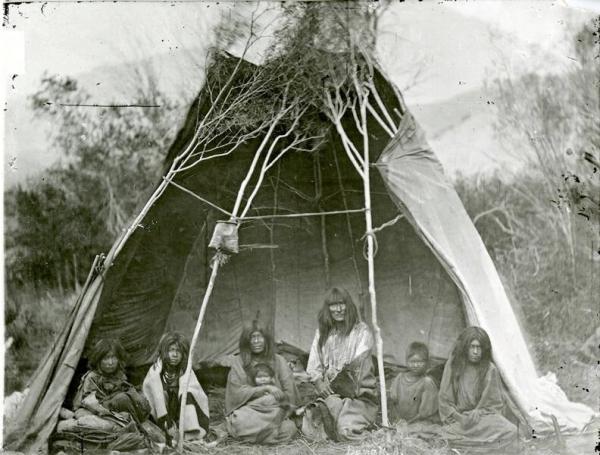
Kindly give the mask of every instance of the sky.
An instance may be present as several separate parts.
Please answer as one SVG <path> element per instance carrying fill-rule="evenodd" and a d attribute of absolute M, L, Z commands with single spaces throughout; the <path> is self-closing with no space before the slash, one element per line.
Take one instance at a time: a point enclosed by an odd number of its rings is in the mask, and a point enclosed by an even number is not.
<path fill-rule="evenodd" d="M 19 76 L 17 90 L 28 92 L 34 90 L 43 72 L 73 74 L 88 72 L 97 67 L 112 65 L 187 48 L 201 47 L 207 43 L 211 29 L 221 17 L 226 17 L 233 4 L 226 2 L 186 2 L 168 3 L 135 1 L 112 3 L 79 3 L 59 2 L 13 5 L 9 11 L 9 25 L 25 34 L 25 74 Z M 391 7 L 382 22 L 382 29 L 393 38 L 395 51 L 399 42 L 405 47 L 422 47 L 421 53 L 431 59 L 453 60 L 455 65 L 446 69 L 445 76 L 451 78 L 458 74 L 471 76 L 474 83 L 480 83 L 484 77 L 481 70 L 487 66 L 494 52 L 508 54 L 519 64 L 526 67 L 532 56 L 529 46 L 538 46 L 541 54 L 549 54 L 559 60 L 566 60 L 570 45 L 565 39 L 565 33 L 590 15 L 589 11 L 567 6 L 565 2 L 538 0 L 497 1 L 480 0 L 444 3 L 436 1 L 398 3 Z M 475 19 L 489 26 L 489 31 L 514 38 L 506 49 L 493 49 L 490 36 L 485 36 L 478 30 L 463 28 L 454 19 L 458 16 Z M 428 98 L 420 94 L 418 101 L 428 101 L 451 96 L 462 89 L 448 90 L 443 83 L 436 83 L 440 90 L 433 92 Z"/>
<path fill-rule="evenodd" d="M 574 66 L 570 39 L 584 22 L 600 12 L 599 2 L 528 0 L 472 0 L 452 2 L 431 1 L 394 3 L 382 18 L 379 54 L 385 69 L 403 91 L 406 99 L 418 118 L 421 107 L 446 102 L 482 89 L 490 78 L 497 76 L 517 78 L 526 72 L 560 73 Z M 35 92 L 44 73 L 79 76 L 92 74 L 99 69 L 116 68 L 127 63 L 151 58 L 158 60 L 193 49 L 199 59 L 209 44 L 215 24 L 238 10 L 253 11 L 254 3 L 241 6 L 232 2 L 117 2 L 79 3 L 51 2 L 13 5 L 9 9 L 7 29 L 21 33 L 24 41 L 24 69 L 7 86 L 7 118 L 23 107 L 27 96 Z M 42 136 L 31 139 L 31 144 L 22 144 L 31 134 L 22 130 L 20 134 L 7 131 L 5 159 L 21 163 L 19 177 L 50 163 L 56 158 L 47 154 L 38 156 Z M 445 133 L 441 147 L 451 151 L 439 157 L 452 173 L 462 164 L 472 171 L 496 165 L 482 154 L 471 151 L 466 161 L 459 148 L 472 142 L 469 136 L 479 132 L 463 129 L 460 136 Z M 191 86 L 194 94 L 198 88 L 183 65 L 164 72 L 164 83 L 170 86 Z M 99 92 L 95 101 L 101 103 L 115 94 Z M 425 131 L 435 137 L 440 132 L 430 131 Z M 481 148 L 489 148 L 490 138 Z M 476 105 L 462 108 L 475 110 Z"/>

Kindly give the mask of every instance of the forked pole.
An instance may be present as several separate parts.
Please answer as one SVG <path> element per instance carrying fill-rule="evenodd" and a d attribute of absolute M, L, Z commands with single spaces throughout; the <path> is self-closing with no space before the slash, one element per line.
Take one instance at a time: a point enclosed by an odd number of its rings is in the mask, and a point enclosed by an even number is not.
<path fill-rule="evenodd" d="M 348 157 L 353 163 L 363 182 L 364 206 L 366 230 L 368 275 L 368 286 L 372 317 L 372 324 L 374 332 L 381 399 L 382 421 L 383 426 L 389 426 L 386 389 L 383 358 L 383 342 L 377 316 L 377 306 L 375 286 L 375 269 L 374 265 L 375 243 L 372 219 L 372 211 L 369 166 L 369 140 L 367 128 L 368 91 L 362 94 L 359 88 L 357 94 L 364 97 L 360 102 L 360 120 L 355 116 L 357 129 L 363 138 L 363 153 L 358 168 L 349 144 L 342 139 L 347 136 L 341 121 L 341 115 L 331 115 L 331 117 L 342 140 L 342 145 Z M 329 105 L 333 114 L 336 112 L 329 96 Z"/>
<path fill-rule="evenodd" d="M 177 452 L 182 455 L 183 451 L 185 416 L 185 410 L 187 403 L 187 397 L 192 370 L 193 362 L 193 356 L 200 332 L 206 309 L 211 296 L 220 265 L 224 264 L 228 258 L 227 254 L 217 250 L 212 262 L 212 272 L 203 299 L 190 346 L 184 378 L 183 390 L 181 392 L 181 400 L 179 420 Z M 237 222 L 238 218 L 238 213 L 240 209 L 244 193 L 257 165 L 260 156 L 278 121 L 274 121 L 266 136 L 256 152 L 246 176 L 239 189 L 229 222 Z M 256 193 L 256 190 L 248 198 L 246 210 L 250 207 Z M 263 165 L 260 171 L 262 177 L 266 171 Z"/>

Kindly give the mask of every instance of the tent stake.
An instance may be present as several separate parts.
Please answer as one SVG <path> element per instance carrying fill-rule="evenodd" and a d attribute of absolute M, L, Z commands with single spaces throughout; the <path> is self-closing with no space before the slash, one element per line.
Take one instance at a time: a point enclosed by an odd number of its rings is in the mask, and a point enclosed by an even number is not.
<path fill-rule="evenodd" d="M 177 453 L 183 453 L 185 410 L 187 403 L 187 396 L 192 369 L 194 351 L 199 335 L 206 309 L 208 302 L 210 298 L 221 261 L 222 254 L 217 252 L 213 261 L 213 266 L 210 278 L 202 303 L 200 311 L 191 342 L 187 362 L 184 379 L 184 385 L 181 397 L 181 401 L 179 423 L 179 435 Z"/>
<path fill-rule="evenodd" d="M 374 247 L 374 237 L 371 208 L 371 203 L 369 165 L 369 146 L 367 130 L 367 125 L 366 106 L 369 100 L 365 98 L 361 105 L 361 116 L 362 126 L 364 162 L 365 166 L 363 176 L 365 207 L 365 217 L 367 240 L 368 285 L 371 307 L 372 322 L 375 338 L 378 369 L 379 374 L 380 394 L 382 414 L 382 424 L 385 428 L 389 426 L 387 403 L 387 398 L 384 369 L 383 356 L 383 342 L 377 316 L 377 306 L 375 286 Z"/>

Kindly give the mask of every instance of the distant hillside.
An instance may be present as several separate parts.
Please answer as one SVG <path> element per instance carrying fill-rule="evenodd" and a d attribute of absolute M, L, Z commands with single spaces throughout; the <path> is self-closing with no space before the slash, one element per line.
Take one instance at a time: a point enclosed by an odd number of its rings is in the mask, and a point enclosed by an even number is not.
<path fill-rule="evenodd" d="M 450 176 L 459 171 L 468 174 L 492 170 L 501 165 L 506 165 L 501 148 L 494 137 L 492 127 L 495 111 L 483 89 L 473 89 L 437 103 L 410 104 L 410 93 L 407 97 L 412 112 L 425 130 L 432 145 Z M 203 57 L 194 55 L 192 51 L 161 55 L 138 63 L 114 67 L 100 67 L 93 71 L 76 76 L 78 83 L 93 96 L 90 102 L 100 104 L 126 104 L 134 100 L 137 92 L 144 84 L 139 78 L 150 73 L 159 83 L 159 89 L 171 97 L 182 101 L 181 117 L 182 121 L 189 103 L 201 87 Z M 5 185 L 9 186 L 24 182 L 26 178 L 46 168 L 60 158 L 48 145 L 47 135 L 52 127 L 51 122 L 34 119 L 27 98 L 14 97 L 8 99 L 8 110 L 6 114 L 6 138 Z"/>
<path fill-rule="evenodd" d="M 427 134 L 429 142 L 444 166 L 447 173 L 452 176 L 459 172 L 466 174 L 492 172 L 497 169 L 514 170 L 519 166 L 511 157 L 506 154 L 502 145 L 495 136 L 493 126 L 497 113 L 491 96 L 486 93 L 484 89 L 478 89 L 454 97 L 439 103 L 415 105 L 410 107 L 413 113 Z"/>

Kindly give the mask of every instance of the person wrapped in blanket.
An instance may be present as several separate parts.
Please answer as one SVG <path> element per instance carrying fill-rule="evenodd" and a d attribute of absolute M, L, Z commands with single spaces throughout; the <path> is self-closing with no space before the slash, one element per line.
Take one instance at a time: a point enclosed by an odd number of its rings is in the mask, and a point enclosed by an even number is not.
<path fill-rule="evenodd" d="M 297 404 L 298 395 L 292 371 L 284 358 L 277 354 L 270 334 L 258 321 L 254 321 L 243 329 L 239 342 L 240 353 L 233 361 L 228 377 L 225 395 L 225 412 L 227 429 L 230 436 L 243 442 L 261 444 L 278 444 L 292 439 L 297 432 L 296 424 L 289 418 L 291 409 Z"/>
<path fill-rule="evenodd" d="M 179 433 L 181 399 L 184 387 L 185 373 L 189 351 L 189 343 L 183 335 L 177 332 L 167 332 L 161 338 L 158 345 L 156 360 L 147 373 L 143 382 L 142 390 L 150 405 L 150 413 L 153 420 L 163 431 L 168 444 L 175 447 Z M 184 412 L 184 441 L 201 441 L 209 432 L 209 408 L 208 399 L 192 369 L 189 381 L 186 405 Z"/>
<path fill-rule="evenodd" d="M 256 363 L 251 370 L 253 375 L 252 379 L 255 386 L 264 386 L 269 385 L 274 388 L 269 387 L 264 393 L 261 400 L 257 398 L 257 401 L 262 401 L 266 404 L 276 405 L 284 411 L 291 413 L 295 407 L 290 405 L 287 395 L 278 387 L 275 381 L 275 372 L 268 363 Z"/>
<path fill-rule="evenodd" d="M 74 414 L 63 409 L 60 415 L 67 413 L 70 418 L 59 422 L 57 429 L 57 439 L 75 440 L 85 443 L 114 450 L 130 450 L 150 447 L 151 442 L 164 442 L 159 431 L 147 420 L 150 412 L 149 402 L 128 382 L 125 372 L 126 353 L 119 340 L 100 339 L 93 345 L 88 360 L 91 368 L 82 378 L 73 401 Z"/>
<path fill-rule="evenodd" d="M 433 379 L 426 374 L 429 361 L 429 351 L 426 345 L 420 342 L 412 342 L 409 346 L 406 353 L 406 362 L 407 370 L 398 374 L 390 386 L 390 408 L 393 421 L 405 421 L 408 425 L 424 422 L 435 423 L 439 422 L 438 407 L 438 388 Z"/>
<path fill-rule="evenodd" d="M 324 431 L 328 438 L 339 441 L 357 440 L 365 437 L 365 432 L 375 421 L 378 405 L 377 383 L 373 373 L 372 352 L 374 341 L 370 330 L 364 322 L 360 321 L 357 309 L 346 289 L 334 287 L 328 293 L 318 316 L 319 327 L 313 341 L 308 360 L 307 371 L 321 399 L 316 402 L 316 409 L 320 410 L 319 420 L 323 423 Z M 315 406 L 308 406 L 304 417 L 303 431 L 308 438 L 319 439 L 310 434 L 315 414 Z"/>
<path fill-rule="evenodd" d="M 495 450 L 503 454 L 512 443 L 516 442 L 517 428 L 507 417 L 517 417 L 513 411 L 508 395 L 502 383 L 499 372 L 492 360 L 492 349 L 490 339 L 486 331 L 479 327 L 468 327 L 459 336 L 444 369 L 439 394 L 439 413 L 444 425 L 443 434 L 453 448 L 464 449 L 472 453 L 491 453 Z"/>
<path fill-rule="evenodd" d="M 438 409 L 438 388 L 434 379 L 428 374 L 429 364 L 429 351 L 427 346 L 420 342 L 412 342 L 406 350 L 406 371 L 400 372 L 390 384 L 389 392 L 390 417 L 397 430 L 404 434 L 428 440 L 440 438 L 441 430 Z"/>

